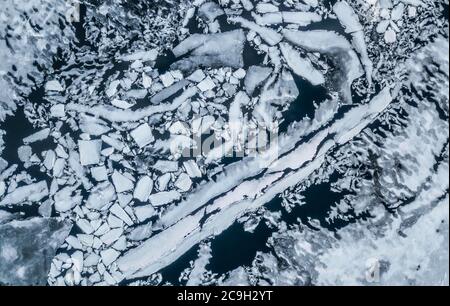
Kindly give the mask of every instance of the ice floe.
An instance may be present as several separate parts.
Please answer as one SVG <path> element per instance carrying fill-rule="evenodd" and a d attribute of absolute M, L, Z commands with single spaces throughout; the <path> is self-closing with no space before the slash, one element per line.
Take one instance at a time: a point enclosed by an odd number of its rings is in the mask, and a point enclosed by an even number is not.
<path fill-rule="evenodd" d="M 137 199 L 142 202 L 146 202 L 152 191 L 153 187 L 153 180 L 148 176 L 143 176 L 143 177 L 139 179 L 134 190 L 134 191 L 133 195 L 135 199 Z"/>
<path fill-rule="evenodd" d="M 48 185 L 46 181 L 39 181 L 41 182 L 34 183 L 26 186 L 18 187 L 13 191 L 7 194 L 0 202 L 0 206 L 15 204 L 20 204 L 22 205 L 27 203 L 30 204 L 38 201 L 49 195 Z"/>
<path fill-rule="evenodd" d="M 134 186 L 133 182 L 128 178 L 127 177 L 116 170 L 115 170 L 111 177 L 113 183 L 116 190 L 116 192 L 121 193 L 126 191 L 133 190 Z"/>
<path fill-rule="evenodd" d="M 49 16 L 49 27 L 55 31 L 36 29 L 44 35 L 27 49 L 9 27 L 0 27 L 1 37 L 8 37 L 8 49 L 1 39 L 0 87 L 7 89 L 0 94 L 0 237 L 2 264 L 0 282 L 17 284 L 88 285 L 159 284 L 166 281 L 166 268 L 189 252 L 194 256 L 174 283 L 193 285 L 236 284 L 268 285 L 317 284 L 365 284 L 380 271 L 380 284 L 448 282 L 448 276 L 436 272 L 449 254 L 439 246 L 448 244 L 448 144 L 448 89 L 448 34 L 437 4 L 427 0 L 336 1 L 331 4 L 311 0 L 273 1 L 236 0 L 198 1 L 161 1 L 157 10 L 112 3 L 99 5 L 84 16 L 85 38 L 75 43 L 74 26 Z M 222 275 L 210 270 L 210 260 L 216 260 L 216 238 L 233 225 L 251 235 L 269 235 L 267 252 L 255 249 L 254 260 Z M 308 209 L 317 201 L 315 189 L 334 194 L 321 203 L 324 212 L 313 218 Z M 12 11 L 7 4 L 0 20 L 10 25 L 5 16 L 32 11 L 32 3 Z M 23 245 L 46 251 L 44 255 L 28 260 Z M 22 56 L 35 59 L 31 69 L 15 63 Z M 419 244 L 414 254 L 403 255 Z M 63 39 L 63 52 L 56 52 Z M 419 52 L 414 51 L 419 45 L 427 45 Z"/>
<path fill-rule="evenodd" d="M 132 131 L 130 133 L 131 136 L 135 141 L 140 148 L 144 147 L 154 141 L 154 138 L 151 129 L 148 124 L 143 124 L 138 127 Z"/>

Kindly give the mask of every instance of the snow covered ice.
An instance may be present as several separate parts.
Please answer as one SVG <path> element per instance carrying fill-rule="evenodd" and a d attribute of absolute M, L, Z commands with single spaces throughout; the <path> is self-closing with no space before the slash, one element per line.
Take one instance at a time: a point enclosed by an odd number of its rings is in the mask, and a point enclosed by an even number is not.
<path fill-rule="evenodd" d="M 286 0 L 106 1 L 79 1 L 81 19 L 65 18 L 70 2 L 51 0 L 7 1 L 2 6 L 0 16 L 0 185 L 0 284 L 68 286 L 184 285 L 192 286 L 229 285 L 265 286 L 270 285 L 448 285 L 449 281 L 449 193 L 449 123 L 448 0 L 368 0 Z M 45 27 L 31 27 L 27 24 L 45 24 Z"/>

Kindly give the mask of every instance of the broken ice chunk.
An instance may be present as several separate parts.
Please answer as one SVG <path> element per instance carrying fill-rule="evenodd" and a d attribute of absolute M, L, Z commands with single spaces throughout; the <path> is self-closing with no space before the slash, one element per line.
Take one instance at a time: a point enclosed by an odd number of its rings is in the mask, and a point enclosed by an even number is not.
<path fill-rule="evenodd" d="M 69 156 L 65 151 L 63 147 L 59 144 L 58 144 L 55 150 L 55 152 L 58 156 L 62 158 L 67 159 Z"/>
<path fill-rule="evenodd" d="M 212 34 L 194 34 L 187 38 L 174 48 L 173 51 L 174 55 L 178 58 L 188 53 L 189 53 L 189 57 L 180 60 L 173 64 L 171 68 L 189 72 L 191 72 L 200 67 L 205 67 L 218 68 L 223 67 L 242 68 L 244 64 L 243 59 L 243 52 L 245 40 L 245 33 L 241 30 L 235 30 L 222 33 Z"/>
<path fill-rule="evenodd" d="M 202 81 L 206 76 L 202 69 L 198 69 L 189 76 L 186 78 L 190 81 L 198 83 Z"/>
<path fill-rule="evenodd" d="M 25 163 L 28 162 L 32 155 L 32 148 L 29 146 L 22 146 L 18 148 L 18 156 L 21 161 Z"/>
<path fill-rule="evenodd" d="M 127 206 L 131 201 L 133 198 L 134 197 L 130 194 L 126 194 L 120 193 L 117 195 L 120 206 L 123 207 Z"/>
<path fill-rule="evenodd" d="M 198 10 L 198 16 L 208 23 L 209 23 L 213 22 L 216 18 L 224 14 L 224 12 L 222 8 L 216 3 L 211 1 L 212 2 L 207 2 L 201 5 Z"/>
<path fill-rule="evenodd" d="M 204 134 L 206 131 L 206 134 L 216 122 L 216 120 L 214 117 L 214 116 L 209 115 L 201 118 L 201 125 L 199 129 L 197 131 L 198 134 Z"/>
<path fill-rule="evenodd" d="M 101 140 L 79 140 L 78 142 L 80 158 L 80 162 L 82 166 L 98 164 L 100 162 L 102 142 Z"/>
<path fill-rule="evenodd" d="M 168 184 L 171 178 L 171 177 L 170 173 L 166 173 L 158 178 L 157 183 L 157 187 L 159 191 L 164 191 L 167 187 Z"/>
<path fill-rule="evenodd" d="M 41 204 L 39 207 L 38 211 L 40 215 L 47 218 L 51 217 L 52 211 L 52 201 L 49 199 L 48 199 L 42 203 Z M 1 195 L 1 190 L 0 193 Z"/>
<path fill-rule="evenodd" d="M 108 225 L 112 228 L 122 228 L 124 222 L 120 219 L 116 217 L 112 214 L 109 214 L 107 219 Z"/>
<path fill-rule="evenodd" d="M 154 139 L 151 128 L 150 127 L 147 123 L 144 123 L 131 132 L 130 134 L 136 143 L 140 148 L 142 148 L 154 141 Z"/>
<path fill-rule="evenodd" d="M 111 275 L 108 271 L 106 271 L 103 273 L 103 277 L 106 284 L 110 286 L 116 285 L 118 283 L 118 279 L 117 281 L 116 278 Z"/>
<path fill-rule="evenodd" d="M 146 89 L 150 88 L 152 84 L 152 78 L 151 78 L 146 74 L 143 71 L 142 76 L 142 86 Z"/>
<path fill-rule="evenodd" d="M 3 196 L 4 192 L 5 194 L 6 189 L 6 185 L 4 181 L 2 179 L 0 182 L 0 197 Z"/>
<path fill-rule="evenodd" d="M 65 108 L 64 104 L 56 104 L 58 105 L 53 105 L 50 109 L 50 113 L 52 117 L 58 117 L 60 118 L 65 116 Z"/>
<path fill-rule="evenodd" d="M 236 23 L 240 23 L 243 27 L 253 31 L 257 33 L 265 42 L 271 46 L 274 46 L 278 44 L 282 39 L 282 35 L 275 31 L 274 29 L 266 27 L 261 26 L 253 22 L 247 20 L 239 16 L 234 16 L 229 18 L 230 21 Z"/>
<path fill-rule="evenodd" d="M 246 11 L 250 11 L 253 10 L 254 7 L 252 2 L 250 1 L 252 0 L 241 0 L 242 5 Z"/>
<path fill-rule="evenodd" d="M 178 70 L 174 70 L 170 71 L 170 72 L 176 81 L 180 81 L 180 80 L 184 79 L 184 76 L 182 71 Z"/>
<path fill-rule="evenodd" d="M 188 174 L 182 173 L 175 182 L 174 185 L 179 189 L 184 192 L 188 191 L 191 187 L 192 186 L 192 182 Z"/>
<path fill-rule="evenodd" d="M 352 44 L 361 57 L 361 61 L 364 67 L 369 85 L 371 87 L 372 81 L 373 64 L 368 55 L 368 53 L 363 30 L 363 27 L 359 21 L 359 17 L 348 3 L 344 1 L 340 1 L 333 6 L 333 10 L 338 18 L 338 19 L 345 29 L 346 33 L 350 33 L 352 36 Z M 378 26 L 376 31 L 379 31 Z"/>
<path fill-rule="evenodd" d="M 183 18 L 182 25 L 184 28 L 187 27 L 190 21 L 194 16 L 196 11 L 196 7 L 192 7 L 188 8 L 185 14 L 185 17 Z M 195 6 L 199 5 L 205 1 L 201 1 L 200 3 L 194 3 Z"/>
<path fill-rule="evenodd" d="M 209 77 L 206 78 L 198 84 L 197 85 L 198 88 L 203 92 L 211 90 L 216 86 L 213 80 Z"/>
<path fill-rule="evenodd" d="M 133 89 L 128 91 L 127 90 L 125 98 L 128 98 L 140 100 L 144 99 L 147 96 L 148 92 L 146 89 Z"/>
<path fill-rule="evenodd" d="M 316 69 L 315 69 L 310 60 L 306 58 L 301 56 L 300 53 L 287 43 L 281 43 L 280 45 L 281 51 L 287 63 L 294 73 L 307 80 L 313 85 L 316 86 L 324 83 L 325 79 L 322 73 Z"/>
<path fill-rule="evenodd" d="M 414 18 L 416 16 L 417 12 L 417 11 L 416 7 L 412 6 L 408 6 L 408 17 L 410 18 Z"/>
<path fill-rule="evenodd" d="M 127 245 L 125 236 L 122 236 L 111 246 L 115 249 L 119 251 L 124 251 L 127 247 Z"/>
<path fill-rule="evenodd" d="M 109 97 L 111 97 L 117 93 L 117 89 L 120 84 L 120 80 L 115 80 L 111 82 L 110 85 L 106 91 L 106 95 Z"/>
<path fill-rule="evenodd" d="M 117 204 L 115 204 L 110 208 L 110 212 L 112 213 L 123 221 L 129 226 L 133 225 L 133 222 L 129 216 L 124 210 L 124 209 Z"/>
<path fill-rule="evenodd" d="M 16 188 L 16 189 L 5 196 L 1 202 L 0 200 L 0 206 L 15 204 L 24 204 L 29 203 L 36 202 L 47 196 L 48 196 L 49 192 L 48 187 L 46 181 L 40 181 L 40 182 Z"/>
<path fill-rule="evenodd" d="M 143 205 L 145 206 L 140 206 L 134 207 L 134 212 L 139 222 L 143 222 L 147 220 L 156 214 L 156 212 L 152 205 Z"/>
<path fill-rule="evenodd" d="M 384 33 L 387 29 L 390 23 L 390 20 L 381 20 L 383 21 L 379 22 L 376 28 L 377 33 Z"/>
<path fill-rule="evenodd" d="M 152 233 L 152 223 L 150 222 L 139 226 L 138 226 L 131 231 L 127 237 L 129 240 L 136 241 L 141 241 L 146 239 L 150 237 Z"/>
<path fill-rule="evenodd" d="M 104 182 L 94 187 L 89 196 L 86 202 L 86 206 L 91 209 L 101 210 L 110 203 L 116 198 L 116 194 L 114 188 L 110 182 Z"/>
<path fill-rule="evenodd" d="M 155 61 L 158 55 L 158 50 L 156 49 L 151 49 L 153 50 L 143 51 L 137 51 L 131 54 L 122 56 L 121 59 L 124 61 L 134 61 L 139 60 L 143 62 L 150 61 Z"/>
<path fill-rule="evenodd" d="M 174 201 L 180 199 L 181 195 L 178 191 L 177 191 L 171 190 L 173 191 L 165 191 L 150 195 L 149 200 L 152 205 L 157 207 L 169 204 Z"/>
<path fill-rule="evenodd" d="M 93 243 L 92 247 L 97 250 L 98 248 L 99 250 L 102 245 L 102 242 L 98 237 L 94 237 L 93 242 Z"/>
<path fill-rule="evenodd" d="M 259 66 L 252 66 L 248 69 L 244 82 L 245 88 L 248 95 L 252 96 L 257 87 L 259 86 L 269 77 L 273 70 L 272 68 Z"/>
<path fill-rule="evenodd" d="M 315 13 L 309 12 L 282 12 L 283 22 L 288 23 L 297 24 L 301 26 L 306 26 L 314 22 L 319 22 L 323 19 L 322 18 L 321 16 Z"/>
<path fill-rule="evenodd" d="M 101 236 L 108 232 L 109 230 L 110 232 L 110 228 L 108 224 L 106 223 L 102 223 L 100 227 L 98 227 L 94 234 L 96 236 Z"/>
<path fill-rule="evenodd" d="M 164 87 L 168 87 L 172 85 L 175 81 L 175 80 L 171 73 L 170 72 L 166 72 L 165 74 L 160 75 L 160 79 Z"/>
<path fill-rule="evenodd" d="M 163 160 L 159 160 L 151 167 L 154 169 L 162 173 L 172 172 L 176 172 L 178 169 L 178 162 L 174 161 Z"/>
<path fill-rule="evenodd" d="M 143 64 L 141 60 L 137 60 L 133 62 L 130 66 L 130 68 L 134 69 L 135 70 L 143 67 Z"/>
<path fill-rule="evenodd" d="M 128 109 L 132 107 L 134 105 L 125 101 L 117 99 L 113 99 L 111 102 L 112 105 L 118 108 L 123 109 Z"/>
<path fill-rule="evenodd" d="M 65 240 L 69 246 L 75 249 L 82 249 L 83 247 L 79 240 L 76 237 L 72 236 L 68 236 Z"/>
<path fill-rule="evenodd" d="M 46 139 L 49 136 L 50 130 L 49 128 L 45 128 L 23 139 L 24 144 L 29 144 Z"/>
<path fill-rule="evenodd" d="M 60 83 L 56 80 L 50 80 L 52 81 L 48 81 L 45 85 L 45 90 L 48 91 L 53 91 L 60 92 L 64 91 L 64 89 Z"/>
<path fill-rule="evenodd" d="M 140 178 L 136 185 L 136 187 L 133 195 L 135 199 L 137 199 L 142 202 L 146 202 L 153 189 L 153 180 L 148 176 L 142 176 L 144 177 Z"/>
<path fill-rule="evenodd" d="M 104 244 L 108 246 L 115 242 L 116 241 L 121 237 L 123 233 L 123 229 L 121 228 L 114 228 L 116 229 L 112 229 L 104 234 L 100 238 Z"/>
<path fill-rule="evenodd" d="M 93 253 L 91 253 L 85 258 L 84 262 L 85 266 L 89 267 L 97 265 L 100 259 L 100 258 L 97 254 Z"/>
<path fill-rule="evenodd" d="M 119 256 L 120 254 L 119 252 L 113 249 L 107 249 L 105 250 L 100 252 L 101 257 L 104 265 L 107 266 L 111 265 Z"/>
<path fill-rule="evenodd" d="M 184 79 L 160 91 L 152 97 L 151 96 L 150 102 L 153 104 L 158 104 L 163 101 L 166 100 L 181 90 L 190 83 L 188 81 Z"/>
<path fill-rule="evenodd" d="M 282 32 L 286 40 L 297 46 L 309 51 L 323 53 L 331 57 L 339 67 L 338 71 L 344 76 L 339 81 L 341 87 L 340 89 L 340 93 L 345 102 L 349 104 L 352 102 L 351 88 L 353 81 L 362 76 L 364 72 L 361 66 L 359 58 L 348 41 L 341 35 L 331 31 L 321 30 L 300 31 L 288 30 L 283 30 Z"/>
<path fill-rule="evenodd" d="M 185 162 L 184 161 L 183 165 L 187 173 L 191 178 L 202 177 L 202 174 L 198 166 L 194 160 L 189 160 Z"/>
<path fill-rule="evenodd" d="M 363 30 L 363 28 L 359 21 L 358 17 L 352 8 L 348 3 L 344 1 L 339 1 L 341 2 L 337 2 L 333 7 L 333 10 L 337 16 L 344 28 L 346 32 L 351 34 L 352 33 Z"/>
<path fill-rule="evenodd" d="M 397 40 L 395 31 L 393 29 L 389 28 L 384 34 L 384 36 L 385 42 L 390 44 L 395 42 Z"/>
<path fill-rule="evenodd" d="M 45 168 L 46 168 L 49 170 L 51 170 L 53 167 L 56 160 L 56 155 L 54 151 L 52 150 L 50 150 L 45 152 L 45 158 L 43 163 Z"/>
<path fill-rule="evenodd" d="M 273 4 L 269 3 L 265 3 L 261 2 L 256 5 L 256 11 L 259 13 L 271 13 L 279 11 L 278 7 Z"/>
<path fill-rule="evenodd" d="M 117 192 L 120 193 L 127 191 L 132 190 L 134 186 L 133 182 L 128 178 L 116 170 L 114 170 L 114 172 L 112 175 L 112 180 L 114 185 Z"/>
<path fill-rule="evenodd" d="M 268 13 L 264 14 L 261 16 L 253 13 L 252 15 L 254 18 L 257 24 L 262 26 L 267 25 L 279 24 L 283 23 L 283 17 L 282 13 L 278 12 L 274 12 L 272 13 Z"/>
<path fill-rule="evenodd" d="M 168 129 L 171 134 L 179 135 L 180 134 L 185 135 L 189 135 L 189 127 L 185 124 L 179 121 L 176 121 L 171 125 L 169 129 Z"/>
<path fill-rule="evenodd" d="M 81 234 L 77 234 L 77 237 L 81 244 L 88 247 L 92 247 L 93 243 L 94 237 L 93 235 Z"/>
<path fill-rule="evenodd" d="M 55 177 L 59 177 L 62 176 L 64 168 L 66 164 L 66 161 L 62 158 L 58 158 L 55 162 L 53 168 L 53 174 Z"/>
<path fill-rule="evenodd" d="M 278 77 L 274 78 L 267 82 L 261 94 L 260 102 L 265 103 L 275 104 L 282 105 L 289 103 L 295 100 L 299 96 L 299 91 L 291 73 L 287 69 L 283 69 L 281 73 Z"/>
<path fill-rule="evenodd" d="M 107 170 L 105 166 L 101 166 L 97 167 L 91 168 L 91 174 L 94 179 L 99 182 L 106 181 L 108 178 L 108 174 Z"/>
<path fill-rule="evenodd" d="M 234 72 L 233 75 L 235 78 L 239 79 L 243 79 L 246 75 L 246 71 L 244 69 L 240 68 Z"/>
<path fill-rule="evenodd" d="M 76 224 L 85 234 L 91 234 L 95 231 L 94 230 L 92 226 L 89 222 L 89 221 L 85 219 L 81 219 L 77 221 Z"/>
<path fill-rule="evenodd" d="M 55 207 L 56 211 L 61 212 L 65 212 L 70 210 L 75 206 L 80 204 L 82 200 L 82 196 L 73 196 L 74 187 L 68 186 L 66 186 L 57 192 L 54 196 Z"/>
<path fill-rule="evenodd" d="M 391 20 L 396 21 L 402 18 L 404 12 L 405 6 L 403 3 L 400 3 L 396 5 L 391 12 Z"/>
<path fill-rule="evenodd" d="M 91 121 L 80 120 L 80 124 L 79 126 L 81 131 L 86 134 L 95 136 L 99 136 L 104 134 L 108 132 L 110 129 L 108 126 Z"/>
<path fill-rule="evenodd" d="M 122 151 L 125 147 L 124 143 L 119 139 L 117 139 L 117 135 L 111 133 L 110 136 L 104 135 L 101 136 L 102 141 L 109 145 L 114 149 L 112 150 L 116 149 L 118 151 Z M 107 150 L 106 148 L 105 150 Z"/>

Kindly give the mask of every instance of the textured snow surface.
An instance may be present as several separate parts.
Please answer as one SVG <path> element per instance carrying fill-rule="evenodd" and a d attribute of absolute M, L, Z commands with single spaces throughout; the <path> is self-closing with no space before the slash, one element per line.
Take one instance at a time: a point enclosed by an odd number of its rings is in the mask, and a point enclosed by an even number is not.
<path fill-rule="evenodd" d="M 0 16 L 0 207 L 0 284 L 69 286 L 116 285 L 449 285 L 449 166 L 449 118 L 448 0 L 370 0 L 313 0 L 109 1 L 3 0 Z"/>

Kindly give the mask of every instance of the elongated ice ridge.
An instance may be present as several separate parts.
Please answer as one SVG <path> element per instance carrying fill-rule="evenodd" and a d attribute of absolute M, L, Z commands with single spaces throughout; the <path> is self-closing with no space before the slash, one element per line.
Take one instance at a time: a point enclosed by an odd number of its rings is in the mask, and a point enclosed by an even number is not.
<path fill-rule="evenodd" d="M 152 106 L 137 110 L 128 110 L 119 109 L 102 105 L 92 106 L 70 103 L 66 107 L 67 110 L 81 113 L 88 113 L 108 120 L 112 122 L 121 122 L 138 121 L 146 117 L 156 114 L 175 110 L 182 104 L 197 93 L 196 87 L 189 87 L 178 97 L 174 99 L 172 103 L 161 104 Z"/>

